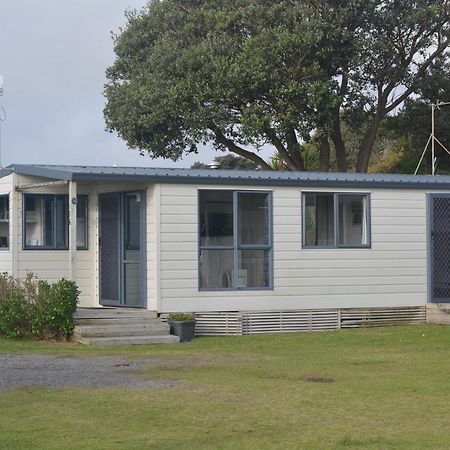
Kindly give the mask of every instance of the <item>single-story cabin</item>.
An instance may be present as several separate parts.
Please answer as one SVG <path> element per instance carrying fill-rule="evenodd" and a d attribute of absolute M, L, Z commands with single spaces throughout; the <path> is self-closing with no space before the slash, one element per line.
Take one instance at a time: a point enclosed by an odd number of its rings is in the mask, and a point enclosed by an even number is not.
<path fill-rule="evenodd" d="M 199 334 L 245 334 L 255 332 L 291 331 L 363 326 L 369 323 L 422 322 L 428 317 L 445 318 L 446 302 L 450 302 L 450 176 L 371 174 L 244 171 L 35 165 L 12 165 L 0 171 L 0 270 L 22 279 L 29 271 L 49 281 L 64 277 L 75 281 L 81 290 L 80 307 L 110 306 L 147 309 L 164 315 L 176 311 L 196 312 Z"/>

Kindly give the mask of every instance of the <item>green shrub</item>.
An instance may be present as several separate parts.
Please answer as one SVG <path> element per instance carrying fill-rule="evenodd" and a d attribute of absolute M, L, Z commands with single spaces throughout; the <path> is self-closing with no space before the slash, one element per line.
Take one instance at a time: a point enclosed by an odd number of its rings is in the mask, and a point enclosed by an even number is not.
<path fill-rule="evenodd" d="M 42 339 L 68 339 L 73 334 L 74 320 L 73 316 L 76 310 L 78 300 L 79 290 L 74 282 L 62 279 L 50 285 L 47 281 L 39 280 L 30 273 L 24 281 L 16 280 L 6 274 L 0 274 L 0 333 L 8 337 L 22 337 Z"/>
<path fill-rule="evenodd" d="M 195 320 L 195 315 L 192 313 L 179 312 L 169 313 L 168 320 L 171 321 L 190 321 Z"/>
<path fill-rule="evenodd" d="M 60 339 L 64 338 L 68 339 L 72 335 L 74 326 L 74 320 L 73 316 L 76 310 L 79 292 L 74 282 L 62 279 L 51 285 L 45 282 L 40 282 L 40 291 L 44 293 L 39 301 L 35 303 L 31 319 L 32 327 L 32 332 L 35 337 L 46 339 Z"/>
<path fill-rule="evenodd" d="M 30 305 L 25 301 L 19 292 L 18 294 L 12 294 L 0 303 L 0 334 L 2 334 L 9 338 L 16 338 L 28 336 L 31 332 L 30 324 L 28 319 L 30 314 L 29 310 Z"/>

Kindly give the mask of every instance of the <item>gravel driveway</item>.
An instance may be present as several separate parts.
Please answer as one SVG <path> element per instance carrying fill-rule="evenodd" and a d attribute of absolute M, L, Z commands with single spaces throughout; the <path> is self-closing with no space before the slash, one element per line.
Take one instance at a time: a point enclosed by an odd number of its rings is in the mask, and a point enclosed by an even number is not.
<path fill-rule="evenodd" d="M 97 387 L 120 386 L 143 388 L 161 388 L 173 385 L 174 380 L 152 380 L 141 378 L 136 374 L 136 370 L 143 366 L 151 364 L 149 360 L 130 361 L 114 357 L 77 358 L 46 355 L 0 355 L 0 391 L 16 388 L 31 386 L 58 387 Z"/>

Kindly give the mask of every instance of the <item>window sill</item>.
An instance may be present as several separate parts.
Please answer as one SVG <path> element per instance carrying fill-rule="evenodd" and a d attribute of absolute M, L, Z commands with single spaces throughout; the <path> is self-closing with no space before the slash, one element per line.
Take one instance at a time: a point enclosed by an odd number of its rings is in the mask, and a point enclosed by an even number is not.
<path fill-rule="evenodd" d="M 304 250 L 337 250 L 356 249 L 372 249 L 371 245 L 355 245 L 353 246 L 302 246 L 303 251 Z"/>
<path fill-rule="evenodd" d="M 22 250 L 25 251 L 69 251 L 69 249 L 68 247 L 60 248 L 48 247 L 34 246 L 32 247 L 23 247 Z M 79 251 L 83 251 L 90 250 L 87 248 L 78 248 L 75 250 Z"/>
<path fill-rule="evenodd" d="M 251 291 L 273 291 L 275 287 L 262 287 L 260 288 L 200 288 L 199 287 L 198 292 L 238 292 L 242 291 L 246 292 Z"/>

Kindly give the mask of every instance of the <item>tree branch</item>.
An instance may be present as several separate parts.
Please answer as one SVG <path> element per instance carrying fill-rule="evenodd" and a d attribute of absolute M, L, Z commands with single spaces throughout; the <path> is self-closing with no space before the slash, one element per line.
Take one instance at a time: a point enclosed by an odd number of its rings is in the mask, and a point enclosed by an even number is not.
<path fill-rule="evenodd" d="M 276 148 L 279 155 L 285 162 L 288 168 L 293 171 L 300 170 L 295 163 L 281 141 L 276 134 L 274 130 L 267 126 L 266 134 L 271 142 Z"/>
<path fill-rule="evenodd" d="M 414 80 L 408 88 L 394 101 L 383 109 L 382 114 L 385 115 L 392 111 L 398 106 L 409 96 L 410 96 L 414 89 L 414 83 L 428 68 L 431 64 L 440 54 L 444 52 L 449 45 L 450 41 L 449 38 L 440 44 L 435 51 L 425 60 L 417 71 L 415 75 Z M 390 91 L 394 88 L 389 87 Z M 386 93 L 389 94 L 389 92 Z"/>
<path fill-rule="evenodd" d="M 226 137 L 218 127 L 213 125 L 209 127 L 214 133 L 216 142 L 227 147 L 230 152 L 235 153 L 244 158 L 252 161 L 258 165 L 263 169 L 268 170 L 272 170 L 271 166 L 263 159 L 261 157 L 254 153 L 244 149 L 235 144 L 234 142 Z"/>

